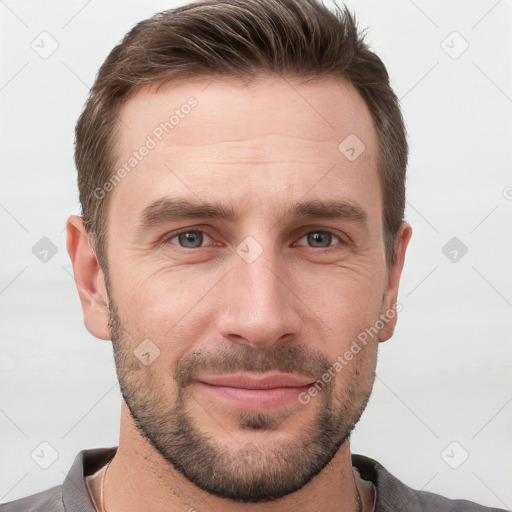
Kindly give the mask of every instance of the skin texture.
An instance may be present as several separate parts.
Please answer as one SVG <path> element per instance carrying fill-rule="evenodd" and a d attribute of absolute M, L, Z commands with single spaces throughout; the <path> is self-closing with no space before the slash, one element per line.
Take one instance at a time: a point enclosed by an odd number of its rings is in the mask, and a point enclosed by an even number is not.
<path fill-rule="evenodd" d="M 119 448 L 105 479 L 105 502 L 107 510 L 268 510 L 353 511 L 356 501 L 348 435 L 366 406 L 374 381 L 378 343 L 391 338 L 396 322 L 396 313 L 306 405 L 297 400 L 269 409 L 245 410 L 211 396 L 196 380 L 207 375 L 243 372 L 255 375 L 289 372 L 316 382 L 351 347 L 351 343 L 395 304 L 411 227 L 403 222 L 396 238 L 396 261 L 392 268 L 386 267 L 382 219 L 382 197 L 378 173 L 378 140 L 370 113 L 357 91 L 344 81 L 326 80 L 300 84 L 288 77 L 262 76 L 247 86 L 222 78 L 142 89 L 130 98 L 121 113 L 118 165 L 122 166 L 162 121 L 193 96 L 198 103 L 109 193 L 107 242 L 108 282 L 99 265 L 79 216 L 68 219 L 68 245 L 87 328 L 95 337 L 113 342 L 117 371 L 123 395 Z M 142 228 L 140 215 L 149 204 L 164 197 L 223 204 L 237 212 L 234 220 L 203 218 L 170 220 Z M 347 219 L 285 217 L 286 209 L 298 202 L 343 200 L 362 209 L 367 215 L 367 225 Z M 338 150 L 339 143 L 353 133 L 365 144 L 365 150 L 352 162 Z M 145 339 L 160 351 L 148 366 L 133 354 Z M 250 262 L 241 256 L 240 247 L 259 257 Z M 190 235 L 174 236 L 184 228 Z"/>

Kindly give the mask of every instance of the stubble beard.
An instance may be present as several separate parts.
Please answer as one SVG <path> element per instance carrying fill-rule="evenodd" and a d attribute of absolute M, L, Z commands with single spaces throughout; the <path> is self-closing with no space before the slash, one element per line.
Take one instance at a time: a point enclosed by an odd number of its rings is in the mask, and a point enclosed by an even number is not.
<path fill-rule="evenodd" d="M 279 430 L 282 419 L 278 411 L 250 412 L 234 411 L 233 416 L 245 437 L 250 430 L 254 432 L 254 442 L 236 443 L 236 434 L 222 429 L 223 434 L 232 435 L 233 439 L 223 443 L 204 432 L 187 408 L 187 404 L 198 400 L 188 392 L 188 386 L 199 369 L 216 369 L 246 371 L 263 371 L 274 370 L 303 373 L 305 368 L 320 377 L 332 365 L 322 354 L 306 352 L 300 347 L 290 345 L 274 346 L 262 349 L 251 349 L 238 345 L 214 362 L 211 356 L 201 359 L 199 353 L 189 354 L 177 363 L 175 372 L 158 377 L 135 357 L 133 350 L 138 343 L 123 327 L 110 294 L 109 314 L 115 362 L 122 395 L 137 428 L 163 458 L 191 482 L 201 489 L 215 496 L 239 502 L 266 502 L 278 499 L 301 489 L 326 467 L 349 437 L 367 405 L 375 377 L 375 365 L 364 360 L 363 349 L 360 364 L 354 359 L 351 366 L 342 369 L 351 373 L 339 398 L 335 392 L 334 379 L 325 385 L 304 409 L 294 410 L 293 414 L 308 414 L 312 419 L 291 438 L 272 442 L 272 433 Z M 178 388 L 173 399 L 166 390 L 172 378 Z"/>

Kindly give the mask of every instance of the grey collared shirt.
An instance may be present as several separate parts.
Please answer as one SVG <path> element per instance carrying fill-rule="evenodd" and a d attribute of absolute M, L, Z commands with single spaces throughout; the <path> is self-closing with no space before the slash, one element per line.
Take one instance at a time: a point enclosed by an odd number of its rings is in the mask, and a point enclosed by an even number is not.
<path fill-rule="evenodd" d="M 354 454 L 352 458 L 353 467 L 357 468 L 362 478 L 374 484 L 376 495 L 375 512 L 505 512 L 505 509 L 488 508 L 465 500 L 453 500 L 428 492 L 415 490 L 407 486 L 391 474 L 378 462 L 365 456 Z M 0 505 L 0 512 L 97 512 L 87 489 L 85 477 L 96 472 L 115 455 L 117 447 L 86 450 L 79 452 L 63 484 L 21 499 Z"/>

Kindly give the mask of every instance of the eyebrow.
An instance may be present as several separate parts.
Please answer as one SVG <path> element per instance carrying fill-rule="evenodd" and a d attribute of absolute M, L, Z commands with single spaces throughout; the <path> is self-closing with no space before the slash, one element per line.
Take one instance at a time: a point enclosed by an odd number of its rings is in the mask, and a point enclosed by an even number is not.
<path fill-rule="evenodd" d="M 185 199 L 164 197 L 153 202 L 145 208 L 139 218 L 138 226 L 142 229 L 147 229 L 173 221 L 195 219 L 218 219 L 233 222 L 240 216 L 232 206 L 206 202 L 196 202 Z M 280 219 L 332 219 L 345 220 L 358 224 L 367 229 L 368 225 L 368 215 L 361 207 L 356 204 L 342 200 L 332 200 L 326 201 L 313 200 L 295 204 L 289 207 Z"/>

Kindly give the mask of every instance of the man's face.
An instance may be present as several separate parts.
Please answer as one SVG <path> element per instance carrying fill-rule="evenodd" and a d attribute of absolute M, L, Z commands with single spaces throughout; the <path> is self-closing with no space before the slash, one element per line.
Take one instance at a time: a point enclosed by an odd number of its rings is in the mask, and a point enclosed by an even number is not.
<path fill-rule="evenodd" d="M 302 487 L 327 465 L 347 438 L 365 408 L 374 381 L 378 336 L 370 337 L 351 361 L 335 366 L 364 329 L 373 326 L 390 303 L 384 245 L 382 222 L 382 201 L 378 170 L 378 141 L 370 113 L 355 89 L 342 82 L 328 81 L 299 85 L 272 76 L 247 86 L 219 79 L 182 85 L 167 85 L 156 92 L 143 89 L 130 98 L 121 114 L 119 168 L 151 138 L 157 142 L 109 194 L 107 252 L 109 276 L 110 324 L 121 390 L 137 427 L 164 458 L 195 484 L 212 494 L 242 501 L 262 501 L 283 496 Z M 200 217 L 180 216 L 168 201 L 192 202 L 199 208 L 208 203 L 234 215 L 221 218 L 203 213 Z M 354 159 L 362 147 L 340 151 L 339 145 L 349 136 L 364 143 L 364 151 Z M 156 128 L 179 109 L 179 122 L 167 134 Z M 264 376 L 284 376 L 296 381 L 266 381 L 266 389 L 254 389 Z M 333 208 L 333 203 L 345 203 L 333 217 L 321 208 Z M 180 109 L 192 95 L 197 101 L 196 107 Z M 322 382 L 315 395 L 306 392 L 316 380 Z M 239 378 L 236 382 L 226 380 L 227 375 Z M 306 203 L 316 208 L 295 208 Z M 333 378 L 322 377 L 330 370 Z"/>

